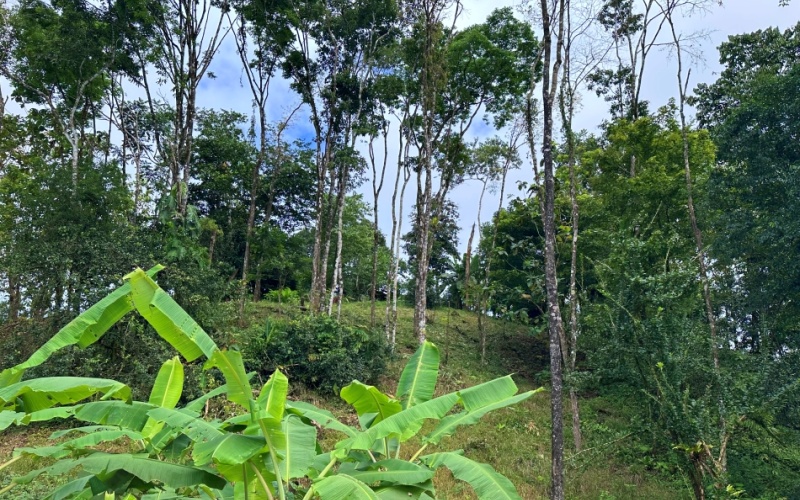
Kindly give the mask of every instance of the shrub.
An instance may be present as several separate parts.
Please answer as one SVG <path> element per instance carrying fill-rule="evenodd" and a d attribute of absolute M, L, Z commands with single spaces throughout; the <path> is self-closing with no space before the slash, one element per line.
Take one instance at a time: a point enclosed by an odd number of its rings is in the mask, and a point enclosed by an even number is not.
<path fill-rule="evenodd" d="M 300 295 L 298 291 L 287 288 L 284 288 L 279 290 L 271 290 L 265 294 L 264 299 L 270 302 L 289 304 L 299 303 Z"/>
<path fill-rule="evenodd" d="M 298 381 L 309 387 L 337 391 L 355 379 L 373 382 L 384 369 L 389 350 L 381 332 L 344 325 L 330 317 L 322 315 L 306 317 L 287 323 L 267 322 L 261 332 L 247 344 L 244 354 L 248 370 L 256 370 L 264 379 L 277 368 L 287 372 L 293 381 Z"/>

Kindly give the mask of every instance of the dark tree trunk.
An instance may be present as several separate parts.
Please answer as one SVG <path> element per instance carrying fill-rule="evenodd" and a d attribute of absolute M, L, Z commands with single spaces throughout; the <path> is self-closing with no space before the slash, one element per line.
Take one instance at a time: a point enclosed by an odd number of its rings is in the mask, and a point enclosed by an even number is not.
<path fill-rule="evenodd" d="M 565 0 L 560 0 L 557 4 L 556 11 L 551 11 L 548 0 L 541 0 L 543 37 L 543 53 L 544 57 L 542 98 L 543 110 L 543 136 L 542 153 L 544 177 L 543 223 L 545 236 L 545 278 L 548 312 L 548 323 L 550 350 L 551 392 L 551 411 L 552 421 L 551 444 L 551 500 L 564 500 L 563 447 L 562 359 L 561 346 L 563 328 L 558 293 L 556 269 L 555 194 L 553 140 L 553 113 L 563 46 Z M 553 31 L 552 17 L 558 15 L 555 34 Z M 554 62 L 553 60 L 553 35 L 557 37 Z"/>

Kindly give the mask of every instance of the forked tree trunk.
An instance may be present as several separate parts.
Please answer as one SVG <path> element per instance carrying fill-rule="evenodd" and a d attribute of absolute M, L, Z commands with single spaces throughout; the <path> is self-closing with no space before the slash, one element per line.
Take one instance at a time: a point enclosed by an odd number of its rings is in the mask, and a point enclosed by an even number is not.
<path fill-rule="evenodd" d="M 400 258 L 400 246 L 402 231 L 403 209 L 405 191 L 411 177 L 411 173 L 405 161 L 408 156 L 409 142 L 405 147 L 400 149 L 404 151 L 402 161 L 398 161 L 398 172 L 395 184 L 395 189 L 393 195 L 393 228 L 391 245 L 392 257 L 392 264 L 386 309 L 387 322 L 386 329 L 387 339 L 393 350 L 396 342 L 396 332 L 398 313 L 397 305 L 398 301 L 399 270 Z M 403 182 L 400 190 L 399 203 L 397 206 L 397 213 L 394 212 L 395 202 L 400 174 L 401 164 L 403 171 Z"/>
<path fill-rule="evenodd" d="M 542 70 L 542 100 L 543 110 L 542 153 L 544 177 L 544 209 L 542 214 L 545 237 L 545 280 L 548 310 L 548 324 L 550 348 L 551 392 L 551 412 L 552 420 L 551 443 L 551 500 L 564 500 L 563 439 L 562 364 L 561 343 L 563 335 L 563 328 L 559 302 L 556 271 L 555 194 L 553 141 L 553 114 L 563 49 L 564 35 L 564 16 L 567 5 L 565 0 L 558 0 L 553 11 L 548 0 L 541 0 L 544 63 Z M 555 57 L 553 61 L 553 39 L 554 35 L 556 39 Z M 556 21 L 557 25 L 553 27 L 553 16 L 557 16 Z"/>
<path fill-rule="evenodd" d="M 577 345 L 579 333 L 579 307 L 577 287 L 577 268 L 579 225 L 579 207 L 577 199 L 576 162 L 576 141 L 572 126 L 574 115 L 574 105 L 576 93 L 572 77 L 572 61 L 571 57 L 573 38 L 571 13 L 567 7 L 565 41 L 564 46 L 563 77 L 559 93 L 559 108 L 566 142 L 570 184 L 571 230 L 571 249 L 569 291 L 569 318 L 570 332 L 568 340 L 562 334 L 562 355 L 567 379 L 569 380 L 569 393 L 574 447 L 576 452 L 580 452 L 582 448 L 582 439 L 580 411 L 577 393 L 572 376 L 576 371 Z M 632 157 L 632 176 L 635 161 Z M 583 75 L 588 73 L 584 66 Z M 576 79 L 581 80 L 580 74 Z"/>
<path fill-rule="evenodd" d="M 378 217 L 379 213 L 378 209 L 379 197 L 383 187 L 388 160 L 388 124 L 383 130 L 383 137 L 384 141 L 383 148 L 384 153 L 379 178 L 378 176 L 373 145 L 374 137 L 370 140 L 369 147 L 369 153 L 373 176 L 372 180 L 373 190 L 373 237 L 372 260 L 372 266 L 370 290 L 370 327 L 375 326 L 378 261 L 380 231 L 378 226 L 379 222 Z"/>
<path fill-rule="evenodd" d="M 343 193 L 346 191 L 346 177 L 347 173 L 345 172 L 342 180 L 341 193 L 339 197 L 337 215 L 338 220 L 337 233 L 337 246 L 333 278 L 328 309 L 328 316 L 332 315 L 334 300 L 338 297 L 339 305 L 343 297 L 342 263 L 343 229 L 343 217 L 345 197 Z"/>

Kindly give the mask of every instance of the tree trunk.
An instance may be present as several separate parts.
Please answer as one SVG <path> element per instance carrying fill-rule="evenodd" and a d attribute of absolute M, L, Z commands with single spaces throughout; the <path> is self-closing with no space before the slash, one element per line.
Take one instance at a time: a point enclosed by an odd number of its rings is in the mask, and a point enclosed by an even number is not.
<path fill-rule="evenodd" d="M 687 72 L 685 81 L 683 77 L 682 52 L 680 40 L 675 28 L 672 9 L 668 4 L 665 16 L 670 27 L 676 50 L 677 60 L 677 75 L 679 91 L 679 113 L 680 117 L 683 148 L 683 157 L 687 194 L 687 206 L 692 230 L 695 242 L 706 315 L 710 332 L 709 342 L 718 396 L 719 426 L 719 437 L 720 443 L 718 460 L 712 460 L 715 467 L 717 476 L 722 477 L 727 473 L 727 444 L 730 437 L 726 413 L 726 407 L 720 386 L 719 344 L 718 335 L 710 289 L 710 281 L 706 264 L 706 255 L 703 243 L 702 233 L 698 225 L 693 199 L 693 186 L 692 182 L 688 130 L 685 114 L 685 105 L 691 70 Z"/>
<path fill-rule="evenodd" d="M 377 279 L 379 242 L 380 233 L 379 229 L 378 208 L 379 197 L 383 186 L 387 166 L 388 154 L 388 125 L 385 126 L 382 132 L 384 141 L 383 147 L 384 155 L 379 180 L 377 171 L 373 146 L 374 136 L 369 143 L 369 152 L 373 176 L 372 180 L 373 192 L 373 230 L 372 269 L 370 291 L 370 326 L 375 327 Z M 400 166 L 398 163 L 398 177 Z"/>
<path fill-rule="evenodd" d="M 429 203 L 431 187 L 431 168 L 426 166 L 426 186 L 417 199 L 417 225 L 416 230 L 417 252 L 417 262 L 415 292 L 414 325 L 414 333 L 420 345 L 426 341 L 427 282 L 429 257 L 428 243 L 430 220 Z M 422 169 L 418 173 L 418 190 L 421 186 L 420 177 Z"/>
<path fill-rule="evenodd" d="M 9 298 L 9 320 L 12 321 L 18 319 L 21 306 L 20 288 L 17 279 L 13 274 L 9 273 L 8 276 L 8 287 L 7 291 Z"/>
<path fill-rule="evenodd" d="M 387 341 L 393 351 L 396 332 L 396 321 L 397 311 L 396 307 L 397 281 L 399 261 L 399 246 L 401 231 L 403 207 L 403 196 L 410 177 L 410 172 L 406 164 L 411 141 L 404 142 L 402 128 L 398 136 L 399 144 L 397 162 L 397 169 L 392 198 L 392 229 L 390 237 L 390 249 L 392 256 L 392 260 L 388 278 L 388 286 L 386 302 L 386 321 L 385 330 Z M 399 207 L 397 203 L 398 191 L 400 185 L 401 168 L 402 169 L 404 181 L 400 192 Z M 403 119 L 407 118 L 408 114 L 406 107 Z"/>
<path fill-rule="evenodd" d="M 342 247 L 343 241 L 342 237 L 343 229 L 343 216 L 345 201 L 345 196 L 347 180 L 347 171 L 345 170 L 342 175 L 340 183 L 340 193 L 338 197 L 337 217 L 338 221 L 337 232 L 337 244 L 333 278 L 331 289 L 330 299 L 328 309 L 328 316 L 332 315 L 335 298 L 337 297 L 340 305 L 343 294 L 342 261 Z"/>
<path fill-rule="evenodd" d="M 553 113 L 563 48 L 565 0 L 559 0 L 555 11 L 551 12 L 548 0 L 541 0 L 544 53 L 542 100 L 543 108 L 543 134 L 542 153 L 544 177 L 544 210 L 542 214 L 545 237 L 545 280 L 547 296 L 550 351 L 552 429 L 551 436 L 551 500 L 564 500 L 563 441 L 562 366 L 561 342 L 563 331 L 558 293 L 556 269 L 555 194 L 553 144 Z M 555 62 L 552 53 L 553 32 L 552 19 L 553 15 L 558 15 L 556 37 Z"/>
<path fill-rule="evenodd" d="M 470 287 L 471 269 L 472 247 L 475 231 L 476 224 L 473 223 L 468 241 L 464 259 L 464 269 L 465 273 L 464 280 L 464 303 L 469 310 L 470 304 L 469 298 L 470 296 Z"/>
<path fill-rule="evenodd" d="M 575 451 L 580 452 L 582 445 L 582 437 L 580 421 L 580 413 L 577 393 L 572 376 L 575 372 L 579 331 L 578 313 L 579 309 L 577 286 L 577 268 L 579 225 L 579 208 L 577 200 L 576 161 L 576 146 L 575 137 L 572 127 L 576 94 L 572 78 L 572 67 L 571 50 L 573 39 L 571 14 L 567 6 L 565 41 L 564 46 L 563 77 L 559 93 L 559 106 L 564 134 L 566 140 L 570 185 L 571 229 L 571 249 L 569 291 L 570 334 L 567 340 L 562 333 L 562 354 L 567 379 L 569 383 L 569 392 L 572 420 L 573 440 Z M 635 164 L 635 157 L 631 159 L 631 175 L 634 176 Z"/>

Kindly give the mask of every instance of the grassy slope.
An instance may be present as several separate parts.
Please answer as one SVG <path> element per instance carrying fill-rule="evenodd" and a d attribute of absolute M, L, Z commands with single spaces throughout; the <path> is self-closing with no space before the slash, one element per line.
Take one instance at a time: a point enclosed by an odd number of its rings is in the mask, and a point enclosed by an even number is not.
<path fill-rule="evenodd" d="M 651 462 L 629 437 L 629 418 L 622 406 L 600 397 L 581 401 L 585 450 L 577 456 L 572 449 L 569 405 L 565 404 L 566 440 L 566 494 L 569 499 L 670 499 L 693 498 L 686 484 L 674 482 L 674 476 L 664 476 L 652 471 Z M 512 373 L 521 391 L 538 388 L 547 382 L 548 349 L 544 339 L 531 335 L 529 329 L 523 325 L 487 318 L 487 364 L 481 365 L 477 316 L 470 312 L 443 308 L 429 312 L 428 338 L 440 348 L 442 361 L 437 392 L 446 393 Z M 470 458 L 488 463 L 511 479 L 524 499 L 546 498 L 550 469 L 550 425 L 549 392 L 543 391 L 518 406 L 489 414 L 477 425 L 463 428 L 439 446 L 439 450 L 463 449 Z M 417 346 L 413 331 L 413 308 L 400 307 L 397 337 L 397 358 L 390 365 L 385 377 L 377 385 L 383 390 L 393 394 L 402 368 Z M 472 491 L 442 471 L 437 477 L 437 492 L 441 498 L 458 499 L 471 497 Z M 369 303 L 343 303 L 342 321 L 361 326 L 370 325 Z M 257 323 L 268 316 L 292 316 L 298 313 L 296 307 L 262 303 L 253 308 L 251 320 Z M 296 394 L 301 397 L 315 397 L 316 403 L 341 413 L 347 411 L 335 396 Z M 384 304 L 379 302 L 378 323 L 385 313 Z"/>
<path fill-rule="evenodd" d="M 690 491 L 683 485 L 651 471 L 645 459 L 630 440 L 626 414 L 622 406 L 600 398 L 582 400 L 584 451 L 576 456 L 572 450 L 570 428 L 566 429 L 566 463 L 567 499 L 670 499 L 691 498 Z M 491 319 L 487 320 L 488 344 L 486 365 L 480 364 L 477 320 L 474 314 L 464 311 L 441 309 L 429 313 L 428 337 L 442 350 L 442 364 L 437 392 L 446 393 L 513 372 L 521 391 L 540 387 L 537 381 L 546 380 L 547 349 L 543 339 L 532 336 L 525 326 Z M 549 397 L 547 392 L 541 392 L 518 406 L 489 414 L 477 425 L 464 428 L 438 446 L 439 450 L 463 449 L 470 458 L 490 464 L 511 479 L 524 499 L 546 498 L 549 479 Z M 397 356 L 378 385 L 383 390 L 393 394 L 402 366 L 417 346 L 412 330 L 413 309 L 402 307 L 399 312 Z M 44 444 L 50 429 L 38 427 L 11 429 L 0 438 L 0 464 L 9 458 L 14 447 Z M 474 498 L 469 487 L 457 482 L 444 470 L 436 476 L 437 491 L 442 499 Z M 335 395 L 315 394 L 295 386 L 292 395 L 328 408 L 344 417 L 350 413 Z M 256 325 L 269 316 L 293 316 L 300 313 L 296 306 L 280 306 L 261 302 L 250 309 L 250 321 Z M 369 303 L 347 303 L 343 306 L 342 321 L 364 326 L 369 324 Z M 38 499 L 55 484 L 47 483 L 13 489 L 4 499 Z M 44 464 L 25 459 L 0 472 L 0 485 L 6 484 L 10 477 Z M 413 442 L 404 448 L 409 455 L 415 450 Z M 565 411 L 567 422 L 570 418 L 566 404 Z M 378 309 L 377 317 L 382 318 L 383 310 Z"/>

